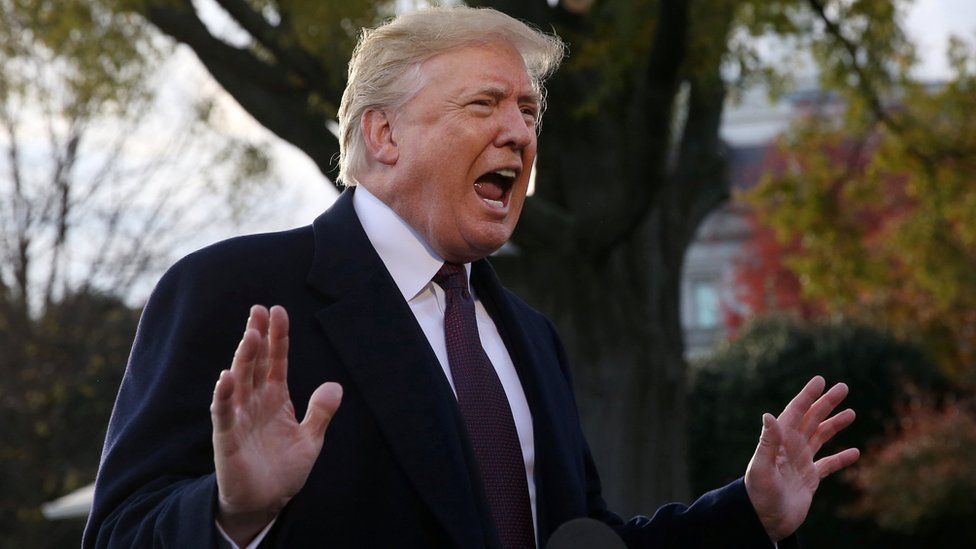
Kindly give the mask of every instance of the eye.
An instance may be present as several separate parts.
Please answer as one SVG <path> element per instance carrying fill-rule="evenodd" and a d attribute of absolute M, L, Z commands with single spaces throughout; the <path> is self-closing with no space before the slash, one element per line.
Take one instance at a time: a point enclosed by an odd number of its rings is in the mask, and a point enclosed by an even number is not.
<path fill-rule="evenodd" d="M 521 108 L 521 111 L 525 119 L 527 124 L 531 125 L 535 125 L 537 123 L 538 115 L 538 108 L 526 106 Z"/>
<path fill-rule="evenodd" d="M 474 108 L 480 112 L 487 112 L 494 106 L 494 102 L 490 99 L 486 98 L 479 98 L 471 101 L 468 106 Z"/>

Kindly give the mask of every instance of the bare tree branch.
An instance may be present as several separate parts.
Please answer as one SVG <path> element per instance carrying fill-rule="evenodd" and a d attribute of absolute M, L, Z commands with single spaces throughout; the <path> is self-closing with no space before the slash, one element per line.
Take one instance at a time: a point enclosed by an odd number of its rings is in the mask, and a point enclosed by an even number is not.
<path fill-rule="evenodd" d="M 45 306 L 49 306 L 54 300 L 55 286 L 60 270 L 63 250 L 67 241 L 72 205 L 72 172 L 75 164 L 83 130 L 78 125 L 72 124 L 65 147 L 64 156 L 57 161 L 58 166 L 53 183 L 56 198 L 57 210 L 54 216 L 53 223 L 55 231 L 54 240 L 51 246 L 51 258 L 49 262 L 49 268 L 48 281 L 42 294 Z"/>
<path fill-rule="evenodd" d="M 720 76 L 717 62 L 709 75 L 690 78 L 689 85 L 688 114 L 679 148 L 678 157 L 670 185 L 672 189 L 667 195 L 668 201 L 665 211 L 670 213 L 669 228 L 674 237 L 676 248 L 683 249 L 693 240 L 695 230 L 699 227 L 709 213 L 727 201 L 730 195 L 730 186 L 726 147 L 719 136 L 719 131 L 726 94 L 726 87 Z"/>
<path fill-rule="evenodd" d="M 613 249 L 632 235 L 646 219 L 668 178 L 667 169 L 667 154 L 671 137 L 670 128 L 674 110 L 674 100 L 681 81 L 680 77 L 686 54 L 689 5 L 683 0 L 661 0 L 658 21 L 648 64 L 640 85 L 646 92 L 641 97 L 644 120 L 638 127 L 655 129 L 645 137 L 645 152 L 652 157 L 640 159 L 650 166 L 649 178 L 615 182 L 620 185 L 626 185 L 626 192 L 615 209 L 614 217 L 602 229 L 591 247 L 598 256 Z"/>
<path fill-rule="evenodd" d="M 293 76 L 279 66 L 263 62 L 249 51 L 233 47 L 212 36 L 198 17 L 190 0 L 151 3 L 146 10 L 146 17 L 162 31 L 191 47 L 215 79 L 261 124 L 280 137 L 307 153 L 323 173 L 334 182 L 338 167 L 333 161 L 338 152 L 338 141 L 326 128 L 327 121 L 335 117 L 336 105 L 327 105 L 317 110 L 310 107 L 311 92 L 307 87 L 295 85 Z"/>
<path fill-rule="evenodd" d="M 278 26 L 271 25 L 264 16 L 256 11 L 245 0 L 216 0 L 234 18 L 237 23 L 264 47 L 275 56 L 278 61 L 296 74 L 300 76 L 307 88 L 314 89 L 326 97 L 336 97 L 342 92 L 332 89 L 327 73 L 318 59 L 303 49 L 294 37 L 283 34 Z"/>
<path fill-rule="evenodd" d="M 865 100 L 872 115 L 896 136 L 904 137 L 909 128 L 922 128 L 926 126 L 924 122 L 914 119 L 908 110 L 899 110 L 896 118 L 886 106 L 880 90 L 860 58 L 858 46 L 844 34 L 839 23 L 828 16 L 823 0 L 808 0 L 811 7 L 824 24 L 829 35 L 835 39 L 847 55 L 847 65 L 857 78 L 857 89 L 861 98 Z M 936 152 L 923 150 L 915 143 L 909 140 L 902 139 L 901 143 L 906 153 L 921 163 L 926 171 L 933 172 L 941 161 L 948 159 L 967 159 L 970 155 L 969 151 L 952 147 L 937 140 L 932 140 L 939 145 Z M 880 66 L 873 58 L 871 50 L 865 50 L 865 58 L 872 64 Z"/>
<path fill-rule="evenodd" d="M 808 0 L 810 6 L 824 24 L 828 33 L 839 43 L 848 56 L 848 65 L 857 77 L 857 86 L 872 112 L 877 118 L 894 131 L 900 131 L 901 125 L 898 121 L 891 117 L 890 113 L 885 109 L 880 94 L 874 85 L 873 80 L 859 60 L 858 47 L 845 36 L 839 24 L 827 15 L 823 0 Z"/>

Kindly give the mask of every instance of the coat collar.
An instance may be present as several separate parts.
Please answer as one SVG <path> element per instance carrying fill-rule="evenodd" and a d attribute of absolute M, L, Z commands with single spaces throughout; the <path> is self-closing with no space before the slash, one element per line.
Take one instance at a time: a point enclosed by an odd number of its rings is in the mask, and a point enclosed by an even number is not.
<path fill-rule="evenodd" d="M 573 501 L 571 483 L 577 469 L 572 462 L 574 446 L 571 435 L 560 427 L 564 422 L 556 414 L 575 414 L 575 407 L 567 408 L 567 401 L 559 396 L 559 389 L 566 386 L 558 367 L 539 354 L 543 339 L 552 335 L 547 331 L 540 331 L 538 326 L 530 326 L 524 310 L 520 311 L 504 289 L 490 263 L 483 260 L 472 264 L 471 283 L 496 325 L 516 368 L 532 414 L 535 438 L 535 473 L 538 531 L 540 547 L 544 546 L 553 530 L 567 520 L 581 515 L 572 512 L 568 514 L 561 508 Z"/>
<path fill-rule="evenodd" d="M 359 186 L 353 196 L 353 205 L 358 218 L 368 239 L 394 280 L 405 300 L 409 302 L 428 286 L 433 278 L 444 263 L 444 259 L 437 254 L 424 238 L 391 208 L 369 192 L 367 188 Z"/>

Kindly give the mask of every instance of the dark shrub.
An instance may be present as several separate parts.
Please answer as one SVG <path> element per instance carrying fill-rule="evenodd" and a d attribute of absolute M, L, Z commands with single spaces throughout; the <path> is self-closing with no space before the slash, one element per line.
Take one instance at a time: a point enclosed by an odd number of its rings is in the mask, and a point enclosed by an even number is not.
<path fill-rule="evenodd" d="M 778 415 L 786 404 L 813 375 L 822 374 L 830 385 L 841 380 L 850 386 L 850 395 L 842 406 L 854 408 L 858 420 L 822 450 L 821 456 L 853 446 L 863 449 L 879 443 L 895 423 L 898 411 L 911 397 L 910 386 L 925 394 L 941 394 L 946 390 L 945 379 L 936 366 L 918 349 L 871 328 L 842 323 L 808 327 L 787 319 L 766 319 L 749 325 L 740 338 L 694 366 L 690 391 L 690 444 L 692 487 L 698 494 L 742 475 L 758 441 L 762 412 Z M 888 547 L 909 546 L 905 536 L 882 532 L 874 521 L 841 512 L 856 500 L 857 490 L 842 477 L 833 477 L 822 483 L 801 533 L 805 547 Z"/>

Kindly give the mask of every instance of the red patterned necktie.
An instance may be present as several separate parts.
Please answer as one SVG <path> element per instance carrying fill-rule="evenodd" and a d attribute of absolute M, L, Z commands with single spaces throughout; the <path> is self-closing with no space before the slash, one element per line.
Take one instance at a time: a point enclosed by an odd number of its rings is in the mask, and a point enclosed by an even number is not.
<path fill-rule="evenodd" d="M 446 296 L 445 319 L 445 334 L 448 359 L 460 411 L 465 423 L 481 475 L 492 516 L 502 544 L 507 549 L 535 548 L 534 533 L 525 468 L 517 431 L 511 410 L 502 385 L 482 345 L 478 334 L 474 302 L 468 288 L 466 272 L 463 265 L 445 263 L 432 280 L 444 289 Z"/>

